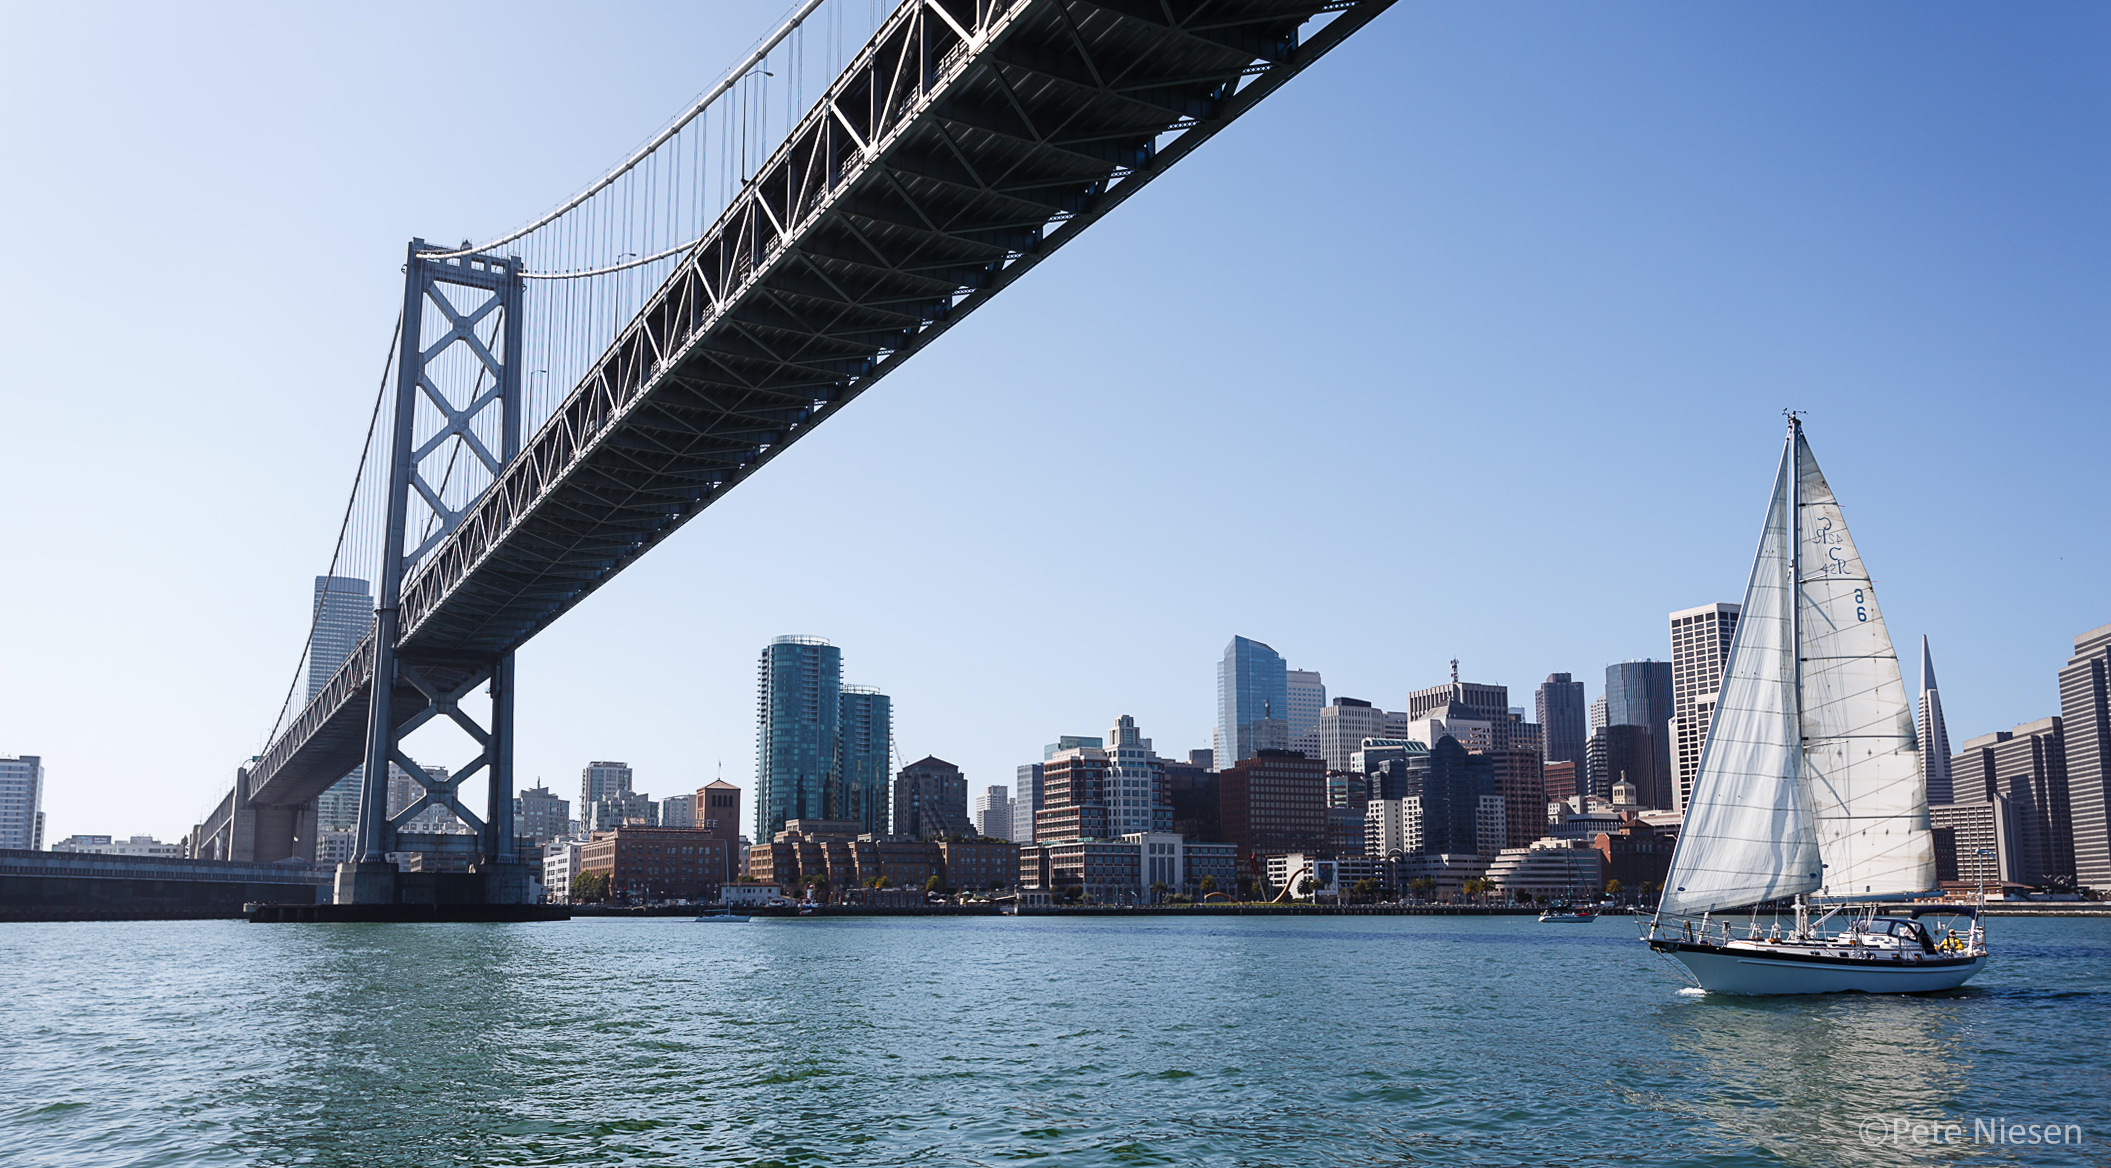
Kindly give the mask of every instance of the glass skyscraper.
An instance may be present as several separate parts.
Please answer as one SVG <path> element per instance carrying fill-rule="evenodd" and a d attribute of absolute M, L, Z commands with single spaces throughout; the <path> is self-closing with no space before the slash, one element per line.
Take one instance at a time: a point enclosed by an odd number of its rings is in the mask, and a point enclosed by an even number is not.
<path fill-rule="evenodd" d="M 374 619 L 374 601 L 368 581 L 352 577 L 320 576 L 314 578 L 313 627 L 306 672 L 306 698 L 311 701 L 328 683 L 366 635 Z M 351 830 L 357 823 L 363 765 L 324 791 L 317 799 L 317 829 Z"/>
<path fill-rule="evenodd" d="M 1217 667 L 1218 713 L 1214 736 L 1214 764 L 1220 772 L 1266 748 L 1288 748 L 1290 709 L 1289 705 L 1286 661 L 1267 644 L 1236 635 L 1227 647 Z"/>
<path fill-rule="evenodd" d="M 839 784 L 828 804 L 826 818 L 859 822 L 867 832 L 884 834 L 889 830 L 887 804 L 891 731 L 891 698 L 871 686 L 842 686 L 839 719 Z"/>
<path fill-rule="evenodd" d="M 765 843 L 791 819 L 827 819 L 829 798 L 839 784 L 839 735 L 842 710 L 841 651 L 820 637 L 791 635 L 776 638 L 761 652 L 758 669 L 756 842 Z"/>
<path fill-rule="evenodd" d="M 1581 763 L 1585 758 L 1587 742 L 1587 712 L 1584 683 L 1573 681 L 1569 673 L 1551 673 L 1535 694 L 1535 713 L 1543 735 L 1543 760 L 1547 762 L 1573 761 Z"/>
<path fill-rule="evenodd" d="M 1654 757 L 1653 777 L 1668 783 L 1672 776 L 1672 742 L 1669 724 L 1674 712 L 1673 697 L 1673 668 L 1672 663 L 1644 660 L 1612 664 L 1607 667 L 1604 696 L 1606 726 L 1645 726 L 1651 732 Z M 1618 777 L 1593 774 L 1590 781 L 1600 793 L 1608 792 Z M 1671 800 L 1656 805 L 1665 809 L 1676 809 L 1675 795 Z"/>

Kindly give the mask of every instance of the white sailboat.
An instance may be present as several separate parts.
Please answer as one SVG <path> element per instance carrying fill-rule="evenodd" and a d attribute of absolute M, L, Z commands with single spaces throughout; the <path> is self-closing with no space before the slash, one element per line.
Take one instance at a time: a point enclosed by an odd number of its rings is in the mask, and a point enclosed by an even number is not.
<path fill-rule="evenodd" d="M 1792 413 L 1783 458 L 1660 907 L 1645 936 L 1651 948 L 1679 959 L 1705 991 L 1729 993 L 1924 992 L 1956 988 L 1984 967 L 1988 956 L 1983 927 L 1972 909 L 1886 911 L 1883 906 L 1932 891 L 1936 878 L 1925 785 L 1911 707 L 1868 573 L 1847 530 L 1840 508 Z M 1793 924 L 1762 927 L 1757 906 L 1793 898 Z M 1969 928 L 1936 929 L 1935 915 L 1970 918 Z"/>

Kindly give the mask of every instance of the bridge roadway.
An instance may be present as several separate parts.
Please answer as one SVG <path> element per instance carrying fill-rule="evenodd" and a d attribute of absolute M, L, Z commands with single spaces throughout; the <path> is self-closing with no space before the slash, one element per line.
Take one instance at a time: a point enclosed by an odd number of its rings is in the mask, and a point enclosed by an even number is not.
<path fill-rule="evenodd" d="M 911 0 L 890 18 L 502 475 L 404 587 L 399 657 L 443 691 L 530 638 L 757 469 L 1388 7 L 1393 0 Z M 374 654 L 366 642 L 239 779 L 247 805 L 285 817 L 361 763 Z M 397 711 L 422 708 L 413 686 L 399 681 Z M 232 792 L 216 819 L 234 815 Z"/>

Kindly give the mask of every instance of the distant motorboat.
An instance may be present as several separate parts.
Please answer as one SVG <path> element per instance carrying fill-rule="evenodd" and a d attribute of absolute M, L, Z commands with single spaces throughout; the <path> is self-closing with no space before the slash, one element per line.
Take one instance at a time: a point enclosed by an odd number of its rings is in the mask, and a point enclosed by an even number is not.
<path fill-rule="evenodd" d="M 1586 905 L 1581 906 L 1563 905 L 1556 904 L 1548 907 L 1539 917 L 1540 923 L 1592 923 L 1598 918 L 1598 912 L 1594 907 Z"/>
<path fill-rule="evenodd" d="M 747 922 L 750 918 L 746 913 L 736 913 L 727 908 L 718 910 L 709 910 L 695 918 L 697 923 L 714 922 Z"/>

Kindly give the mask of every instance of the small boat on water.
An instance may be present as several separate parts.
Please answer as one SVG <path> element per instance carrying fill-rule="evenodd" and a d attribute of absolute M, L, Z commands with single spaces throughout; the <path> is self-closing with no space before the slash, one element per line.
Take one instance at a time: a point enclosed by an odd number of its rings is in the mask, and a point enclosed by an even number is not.
<path fill-rule="evenodd" d="M 1868 571 L 1847 530 L 1838 500 L 1815 462 L 1798 418 L 1792 414 L 1780 468 L 1661 902 L 1643 937 L 1651 949 L 1679 960 L 1703 990 L 1728 994 L 1915 993 L 1955 989 L 1989 961 L 1983 921 L 1969 906 L 1898 905 L 1930 896 L 1937 883 L 1925 778 L 1912 710 Z M 1932 927 L 1927 916 L 1951 917 L 1950 928 Z"/>
<path fill-rule="evenodd" d="M 749 915 L 744 913 L 736 913 L 729 909 L 709 909 L 695 919 L 697 923 L 714 922 L 745 922 L 750 919 Z"/>
<path fill-rule="evenodd" d="M 1541 923 L 1592 923 L 1599 915 L 1593 906 L 1556 904 L 1548 907 L 1538 918 Z"/>

